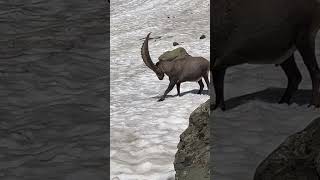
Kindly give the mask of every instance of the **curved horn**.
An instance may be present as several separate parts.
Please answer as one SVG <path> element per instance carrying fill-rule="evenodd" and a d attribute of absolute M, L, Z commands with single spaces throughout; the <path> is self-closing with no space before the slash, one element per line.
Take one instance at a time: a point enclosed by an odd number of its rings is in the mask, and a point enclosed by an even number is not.
<path fill-rule="evenodd" d="M 141 55 L 143 60 L 147 67 L 148 67 L 152 70 L 157 74 L 159 73 L 159 69 L 156 67 L 152 61 L 152 60 L 149 53 L 148 43 L 149 37 L 151 33 L 151 31 L 146 37 L 144 42 L 143 43 L 141 50 Z"/>

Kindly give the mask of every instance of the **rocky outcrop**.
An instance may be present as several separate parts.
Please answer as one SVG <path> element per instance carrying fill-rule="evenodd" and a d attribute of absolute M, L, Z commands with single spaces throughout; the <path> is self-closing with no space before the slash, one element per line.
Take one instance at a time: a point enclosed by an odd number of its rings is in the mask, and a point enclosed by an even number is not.
<path fill-rule="evenodd" d="M 201 105 L 195 110 L 191 113 L 189 120 L 189 126 L 180 136 L 180 141 L 178 145 L 178 150 L 176 154 L 175 159 L 174 165 L 176 173 L 176 180 L 209 180 L 210 178 L 208 163 L 210 153 L 209 150 L 209 129 L 208 125 L 209 117 L 209 99 L 207 102 Z"/>
<path fill-rule="evenodd" d="M 254 180 L 319 180 L 320 178 L 320 118 L 317 118 L 309 125 L 303 130 L 293 135 L 288 137 L 280 146 L 267 157 L 258 167 L 255 174 Z"/>

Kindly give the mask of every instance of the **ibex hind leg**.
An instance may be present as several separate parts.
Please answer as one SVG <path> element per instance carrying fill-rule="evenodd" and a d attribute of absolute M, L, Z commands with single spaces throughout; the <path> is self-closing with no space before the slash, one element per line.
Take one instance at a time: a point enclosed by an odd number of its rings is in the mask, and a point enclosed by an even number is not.
<path fill-rule="evenodd" d="M 281 105 L 281 103 L 285 103 L 290 104 L 290 99 L 291 99 L 293 94 L 297 91 L 299 85 L 302 79 L 301 73 L 300 72 L 295 62 L 294 55 L 291 55 L 288 59 L 281 64 L 281 67 L 285 73 L 287 77 L 288 81 L 286 90 L 281 99 L 279 102 Z"/>
<path fill-rule="evenodd" d="M 200 87 L 199 92 L 198 90 L 198 94 L 201 94 L 202 90 L 203 92 L 204 85 L 201 79 L 198 81 L 198 83 Z"/>
<path fill-rule="evenodd" d="M 312 82 L 312 98 L 310 104 L 311 105 L 315 105 L 316 107 L 320 107 L 320 94 L 319 90 L 320 84 L 320 72 L 319 67 L 316 60 L 315 49 L 315 39 L 316 33 L 314 32 L 312 33 L 301 33 L 301 35 L 297 41 L 296 45 L 298 49 L 309 72 Z"/>
<path fill-rule="evenodd" d="M 227 108 L 225 108 L 224 95 L 224 78 L 226 70 L 225 68 L 223 69 L 217 70 L 213 70 L 212 73 L 213 84 L 215 92 L 216 97 L 215 104 L 209 108 L 212 110 L 214 110 L 218 108 L 218 107 L 222 109 L 223 111 Z"/>
<path fill-rule="evenodd" d="M 203 74 L 203 77 L 207 86 L 208 90 L 209 90 L 210 83 L 209 82 L 208 74 L 207 72 L 204 76 Z"/>
<path fill-rule="evenodd" d="M 182 83 L 177 83 L 176 85 L 177 91 L 177 95 L 180 96 L 181 96 L 180 91 L 180 84 Z"/>

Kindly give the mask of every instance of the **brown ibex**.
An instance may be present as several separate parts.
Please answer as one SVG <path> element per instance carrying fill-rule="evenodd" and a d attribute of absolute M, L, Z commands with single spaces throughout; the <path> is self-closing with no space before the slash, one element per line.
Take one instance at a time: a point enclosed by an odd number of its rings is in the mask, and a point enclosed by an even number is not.
<path fill-rule="evenodd" d="M 315 38 L 320 26 L 320 0 L 215 0 L 211 5 L 211 58 L 211 70 L 216 97 L 215 103 L 210 109 L 220 108 L 225 111 L 223 87 L 226 69 L 231 66 L 247 63 L 250 64 L 280 64 L 288 79 L 287 89 L 278 103 L 289 103 L 293 93 L 297 90 L 302 78 L 295 62 L 293 54 L 295 50 L 299 51 L 308 70 L 312 81 L 312 92 L 311 105 L 320 106 L 320 94 L 319 90 L 320 82 L 320 73 L 316 59 L 315 52 Z"/>
<path fill-rule="evenodd" d="M 180 83 L 188 81 L 196 81 L 201 86 L 197 94 L 201 94 L 204 86 L 202 79 L 203 77 L 209 90 L 209 83 L 208 74 L 210 69 L 210 65 L 209 61 L 202 57 L 193 57 L 189 55 L 179 58 L 172 60 L 160 60 L 154 65 L 149 54 L 149 50 L 148 45 L 149 37 L 151 33 L 149 33 L 145 39 L 141 49 L 141 53 L 143 61 L 149 68 L 155 72 L 159 80 L 163 80 L 165 74 L 168 76 L 170 82 L 168 87 L 164 93 L 158 101 L 163 101 L 168 93 L 173 89 L 176 84 L 178 94 L 180 97 Z"/>

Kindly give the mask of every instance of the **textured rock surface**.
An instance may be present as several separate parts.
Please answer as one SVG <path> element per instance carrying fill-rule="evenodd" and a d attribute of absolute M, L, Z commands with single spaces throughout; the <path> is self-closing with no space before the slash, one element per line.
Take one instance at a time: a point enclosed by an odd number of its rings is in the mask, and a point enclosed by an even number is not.
<path fill-rule="evenodd" d="M 176 180 L 206 180 L 210 179 L 208 164 L 209 158 L 209 130 L 208 126 L 209 114 L 209 100 L 203 104 L 191 113 L 189 120 L 189 125 L 187 129 L 182 133 L 180 137 L 180 141 L 178 145 L 178 152 L 176 153 L 175 160 L 174 164 L 176 172 Z"/>
<path fill-rule="evenodd" d="M 289 137 L 274 151 L 258 166 L 254 179 L 255 180 L 319 180 L 320 175 L 319 170 L 320 140 L 320 118 L 315 120 L 303 130 Z"/>
<path fill-rule="evenodd" d="M 95 180 L 102 179 L 108 179 L 108 128 L 106 119 L 108 115 L 107 94 L 108 90 L 107 83 L 107 61 L 109 44 L 107 40 L 108 29 L 107 24 L 109 7 L 107 1 L 101 0 L 86 1 L 82 0 L 76 1 L 55 0 L 49 1 L 44 0 L 30 1 L 16 0 L 18 1 L 0 1 L 0 16 L 1 25 L 0 36 L 0 164 L 0 179 L 5 180 L 10 179 L 29 180 L 60 179 L 58 180 L 87 179 Z"/>
<path fill-rule="evenodd" d="M 170 61 L 175 59 L 182 58 L 186 56 L 190 56 L 189 55 L 186 50 L 182 47 L 179 47 L 173 50 L 164 52 L 162 55 L 160 55 L 158 59 L 161 61 Z"/>

